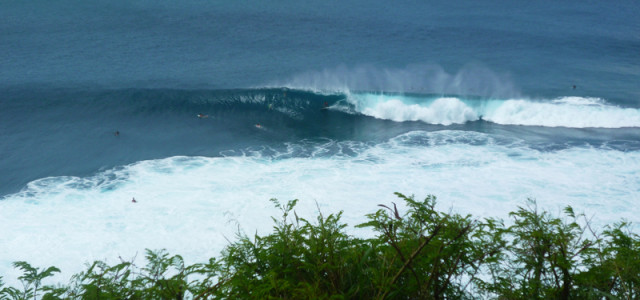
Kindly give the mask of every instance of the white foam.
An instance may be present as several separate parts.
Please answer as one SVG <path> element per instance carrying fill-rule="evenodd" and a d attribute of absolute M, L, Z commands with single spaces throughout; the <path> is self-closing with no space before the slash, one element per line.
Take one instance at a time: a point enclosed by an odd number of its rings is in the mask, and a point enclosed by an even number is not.
<path fill-rule="evenodd" d="M 553 152 L 542 152 L 528 148 L 517 141 L 473 132 L 443 131 L 438 132 L 412 132 L 372 147 L 353 142 L 337 143 L 358 154 L 272 160 L 257 156 L 211 158 L 199 157 L 175 157 L 138 163 L 102 173 L 90 178 L 56 177 L 33 182 L 24 192 L 9 196 L 0 201 L 0 272 L 8 284 L 17 285 L 18 272 L 10 266 L 13 261 L 24 260 L 40 267 L 55 265 L 64 273 L 55 280 L 66 282 L 69 276 L 84 269 L 83 263 L 102 258 L 116 264 L 119 255 L 128 260 L 136 255 L 140 264 L 145 248 L 164 248 L 184 256 L 188 263 L 202 262 L 215 255 L 233 238 L 239 224 L 248 234 L 269 232 L 272 226 L 271 217 L 279 213 L 267 199 L 274 197 L 284 201 L 296 198 L 301 200 L 297 209 L 298 216 L 315 216 L 316 202 L 325 214 L 344 210 L 344 221 L 352 226 L 365 221 L 364 215 L 375 211 L 379 203 L 399 202 L 392 192 L 413 193 L 420 199 L 430 193 L 439 197 L 439 208 L 482 216 L 505 217 L 528 197 L 537 198 L 541 207 L 557 212 L 567 204 L 594 217 L 596 225 L 617 221 L 623 218 L 636 222 L 640 221 L 640 152 L 624 152 L 606 149 L 574 148 Z M 326 147 L 335 147 L 336 142 L 325 142 L 312 152 L 321 154 Z M 351 228 L 353 234 L 363 233 Z M 139 203 L 130 202 L 134 196 Z"/>
<path fill-rule="evenodd" d="M 486 120 L 500 124 L 511 125 L 528 125 L 554 127 L 562 127 L 583 128 L 590 127 L 607 128 L 640 127 L 640 110 L 631 108 L 623 108 L 611 105 L 599 98 L 565 97 L 548 102 L 538 102 L 527 100 L 509 100 L 501 102 L 491 110 L 487 110 L 483 115 Z"/>
<path fill-rule="evenodd" d="M 440 124 L 444 125 L 457 124 L 478 120 L 482 116 L 483 120 L 505 125 L 517 125 L 578 128 L 609 128 L 640 127 L 640 110 L 633 108 L 623 108 L 609 104 L 604 100 L 599 98 L 577 97 L 564 97 L 552 100 L 538 101 L 521 99 L 501 100 L 463 99 L 452 97 L 442 97 L 438 98 L 401 95 L 369 94 L 350 94 L 348 100 L 358 112 L 372 117 L 400 122 L 405 121 L 421 121 L 432 124 Z"/>
<path fill-rule="evenodd" d="M 385 119 L 398 122 L 409 121 L 420 121 L 432 124 L 440 124 L 444 125 L 459 124 L 471 121 L 478 120 L 479 116 L 474 109 L 467 105 L 459 99 L 452 97 L 430 98 L 424 98 L 401 95 L 371 94 L 351 94 L 347 99 L 355 108 L 360 113 L 380 119 Z"/>
<path fill-rule="evenodd" d="M 455 123 L 460 124 L 472 120 L 478 120 L 478 115 L 472 109 L 456 98 L 439 98 L 425 105 L 415 104 L 407 104 L 396 98 L 381 95 L 377 97 L 384 100 L 377 101 L 370 107 L 364 107 L 361 112 L 366 115 L 372 116 L 376 118 L 392 120 L 397 122 L 408 121 L 422 121 L 428 123 L 435 124 L 450 125 Z"/>
<path fill-rule="evenodd" d="M 591 98 L 577 97 L 571 96 L 573 97 L 564 97 L 557 99 L 553 100 L 552 103 L 557 104 L 566 104 L 580 106 L 607 106 L 606 102 L 602 99 L 598 98 Z"/>

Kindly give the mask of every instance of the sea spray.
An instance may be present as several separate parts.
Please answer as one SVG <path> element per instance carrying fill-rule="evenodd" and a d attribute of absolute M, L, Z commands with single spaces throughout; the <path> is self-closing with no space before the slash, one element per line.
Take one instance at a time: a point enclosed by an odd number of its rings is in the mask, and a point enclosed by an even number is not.
<path fill-rule="evenodd" d="M 345 93 L 360 91 L 407 93 L 438 94 L 440 95 L 449 94 L 498 98 L 520 97 L 520 93 L 508 74 L 502 74 L 480 64 L 469 64 L 463 67 L 456 72 L 450 73 L 437 64 L 413 64 L 402 68 L 386 68 L 370 65 L 362 65 L 354 67 L 341 66 L 315 71 L 311 71 L 298 74 L 287 80 L 274 82 L 268 86 L 285 86 L 290 88 L 317 91 L 335 91 Z"/>

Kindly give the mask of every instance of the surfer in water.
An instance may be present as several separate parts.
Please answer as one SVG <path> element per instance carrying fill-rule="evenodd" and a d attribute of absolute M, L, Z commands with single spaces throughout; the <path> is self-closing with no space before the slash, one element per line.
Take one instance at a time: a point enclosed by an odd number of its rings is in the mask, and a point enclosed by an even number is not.
<path fill-rule="evenodd" d="M 201 113 L 197 115 L 199 119 L 200 118 L 208 118 L 208 115 L 206 115 Z"/>
<path fill-rule="evenodd" d="M 261 124 L 260 123 L 256 123 L 255 126 L 257 128 L 262 128 Z"/>
<path fill-rule="evenodd" d="M 117 129 L 114 133 L 114 136 L 119 136 L 119 132 Z"/>

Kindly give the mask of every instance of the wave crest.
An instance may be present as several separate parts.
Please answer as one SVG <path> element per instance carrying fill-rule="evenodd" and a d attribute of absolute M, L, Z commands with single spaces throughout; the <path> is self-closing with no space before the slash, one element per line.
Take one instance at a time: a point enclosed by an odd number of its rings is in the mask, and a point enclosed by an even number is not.
<path fill-rule="evenodd" d="M 444 97 L 401 95 L 368 94 L 350 94 L 348 100 L 354 107 L 356 111 L 367 116 L 399 122 L 408 121 L 421 121 L 426 123 L 443 125 L 460 124 L 481 119 L 498 124 L 555 127 L 582 128 L 611 128 L 640 127 L 640 110 L 635 108 L 625 108 L 609 104 L 604 99 L 587 97 L 563 97 L 551 100 L 541 101 L 522 99 L 466 99 L 454 97 Z"/>
<path fill-rule="evenodd" d="M 608 104 L 604 100 L 597 98 L 565 97 L 548 102 L 537 102 L 525 100 L 509 100 L 503 101 L 494 109 L 488 110 L 485 115 L 485 119 L 495 123 L 509 125 L 521 125 L 555 127 L 590 128 L 607 128 L 640 127 L 640 110 L 631 108 L 623 108 Z"/>
<path fill-rule="evenodd" d="M 457 98 L 440 98 L 435 100 L 426 106 L 415 104 L 407 104 L 396 98 L 393 98 L 385 101 L 381 101 L 370 107 L 365 107 L 362 111 L 363 114 L 377 118 L 391 120 L 399 122 L 404 121 L 422 121 L 427 123 L 444 125 L 459 124 L 479 119 L 477 113 L 471 108 Z"/>

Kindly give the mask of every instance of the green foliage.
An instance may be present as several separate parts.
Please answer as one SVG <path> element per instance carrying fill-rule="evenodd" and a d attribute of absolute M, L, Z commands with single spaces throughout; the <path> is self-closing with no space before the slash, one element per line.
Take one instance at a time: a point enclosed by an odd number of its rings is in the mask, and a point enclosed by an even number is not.
<path fill-rule="evenodd" d="M 94 299 L 107 299 L 126 298 L 135 299 L 140 298 L 140 294 L 136 291 L 135 287 L 139 285 L 139 280 L 133 276 L 132 263 L 128 262 L 122 262 L 113 266 L 110 266 L 104 262 L 100 261 L 95 261 L 87 270 L 76 275 L 72 279 L 72 283 L 69 290 L 69 296 L 73 298 Z"/>
<path fill-rule="evenodd" d="M 493 283 L 488 289 L 504 297 L 512 299 L 569 299 L 575 289 L 575 275 L 579 270 L 581 256 L 589 251 L 595 242 L 584 237 L 586 227 L 579 224 L 576 216 L 571 207 L 565 208 L 565 214 L 571 219 L 567 221 L 553 217 L 547 211 L 539 212 L 535 201 L 529 200 L 527 208 L 520 207 L 516 212 L 509 213 L 514 219 L 514 225 L 508 228 L 507 232 L 511 240 L 507 248 L 510 258 L 506 261 L 499 261 L 491 268 L 494 278 Z"/>
<path fill-rule="evenodd" d="M 597 247 L 592 248 L 584 257 L 585 271 L 579 273 L 576 277 L 580 283 L 578 293 L 583 298 L 599 298 L 606 297 L 612 299 L 640 299 L 640 236 L 631 232 L 629 228 L 631 224 L 626 222 L 622 222 L 606 227 L 603 233 L 603 237 L 597 240 Z"/>
<path fill-rule="evenodd" d="M 464 299 L 483 298 L 518 299 L 640 299 L 640 236 L 631 232 L 629 223 L 623 222 L 609 226 L 600 234 L 592 230 L 588 221 L 569 206 L 564 211 L 564 218 L 555 217 L 545 211 L 539 211 L 534 200 L 510 214 L 514 224 L 506 228 L 501 220 L 492 219 L 478 220 L 469 215 L 460 215 L 436 210 L 436 198 L 430 195 L 421 201 L 396 193 L 404 203 L 404 213 L 395 205 L 383 205 L 375 212 L 367 215 L 367 222 L 356 226 L 371 229 L 376 235 L 367 240 L 347 235 L 345 231 L 347 225 L 341 222 L 342 212 L 328 215 L 319 212 L 314 220 L 301 219 L 294 210 L 298 200 L 291 200 L 284 204 L 271 200 L 282 216 L 274 219 L 273 231 L 266 236 L 241 234 L 223 250 L 219 259 L 212 258 L 206 263 L 186 265 L 180 255 L 171 255 L 164 250 L 146 251 L 144 267 L 134 265 L 135 258 L 112 265 L 99 261 L 89 264 L 86 270 L 73 276 L 69 285 L 42 286 L 42 280 L 61 271 L 54 267 L 37 269 L 24 262 L 17 262 L 13 265 L 24 273 L 19 278 L 23 288 L 5 287 L 0 276 L 0 299 L 295 299 Z"/>
<path fill-rule="evenodd" d="M 94 299 L 185 299 L 186 294 L 198 295 L 209 288 L 217 266 L 213 258 L 208 264 L 198 264 L 190 266 L 185 266 L 183 258 L 178 255 L 171 256 L 164 250 L 155 251 L 147 250 L 145 257 L 148 265 L 138 270 L 132 262 L 123 261 L 111 267 L 102 261 L 95 261 L 86 271 L 74 276 L 71 285 L 65 292 L 66 296 L 71 298 Z M 192 274 L 199 274 L 202 279 L 189 282 L 186 278 Z"/>
<path fill-rule="evenodd" d="M 221 275 L 221 284 L 216 296 L 238 298 L 328 298 L 332 296 L 340 298 L 353 296 L 358 290 L 359 275 L 352 267 L 359 263 L 357 254 L 363 251 L 359 245 L 363 242 L 348 236 L 343 232 L 346 225 L 339 222 L 342 213 L 325 217 L 320 212 L 315 224 L 297 216 L 293 210 L 298 200 L 291 200 L 284 206 L 272 199 L 276 207 L 282 210 L 281 220 L 274 219 L 275 226 L 272 234 L 262 237 L 256 235 L 252 239 L 244 235 L 239 235 L 239 240 L 226 248 L 222 255 L 223 269 Z M 289 219 L 291 212 L 295 215 L 295 222 Z"/>
<path fill-rule="evenodd" d="M 61 271 L 57 268 L 53 266 L 40 270 L 23 261 L 18 261 L 13 264 L 15 268 L 22 270 L 23 274 L 17 278 L 22 283 L 22 290 L 11 287 L 3 288 L 0 292 L 0 299 L 37 299 L 39 290 L 42 289 L 41 284 L 43 279 L 53 276 L 57 272 Z M 2 285 L 0 281 L 0 288 Z"/>
<path fill-rule="evenodd" d="M 500 234 L 494 234 L 486 229 L 497 225 L 490 222 L 483 223 L 472 219 L 469 215 L 464 216 L 439 212 L 435 210 L 436 198 L 430 195 L 422 202 L 417 201 L 412 197 L 396 194 L 408 205 L 408 210 L 402 217 L 394 203 L 392 208 L 385 205 L 379 205 L 383 208 L 367 216 L 370 221 L 359 226 L 372 228 L 380 234 L 375 241 L 376 254 L 383 272 L 374 272 L 372 279 L 377 285 L 376 298 L 415 298 L 430 299 L 453 298 L 470 298 L 471 296 L 466 289 L 471 282 L 477 280 L 476 276 L 486 261 L 499 255 L 503 244 Z"/>

